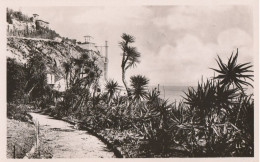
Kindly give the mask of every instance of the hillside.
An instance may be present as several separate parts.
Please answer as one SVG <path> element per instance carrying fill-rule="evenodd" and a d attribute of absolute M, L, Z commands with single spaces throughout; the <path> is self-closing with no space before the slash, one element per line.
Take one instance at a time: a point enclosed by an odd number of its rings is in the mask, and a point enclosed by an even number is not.
<path fill-rule="evenodd" d="M 55 64 L 56 64 L 59 69 L 61 68 L 61 64 L 69 59 L 73 57 L 79 57 L 82 53 L 87 52 L 86 50 L 79 48 L 81 47 L 71 45 L 63 42 L 58 42 L 40 39 L 13 38 L 11 37 L 7 39 L 7 56 L 12 58 L 16 58 L 17 61 L 22 63 L 26 63 L 28 58 L 36 52 L 40 54 L 43 58 L 47 60 L 48 64 L 47 65 L 49 68 Z"/>
<path fill-rule="evenodd" d="M 46 39 L 21 38 L 12 37 L 8 37 L 7 40 L 7 57 L 12 58 L 13 58 L 19 63 L 23 64 L 27 64 L 29 58 L 30 58 L 36 54 L 42 57 L 42 58 L 46 64 L 46 69 L 47 73 L 51 73 L 55 75 L 55 81 L 57 81 L 65 77 L 65 73 L 64 68 L 62 65 L 66 62 L 70 61 L 69 60 L 74 58 L 74 59 L 78 58 L 84 54 L 86 54 L 90 56 L 90 58 L 97 58 L 97 63 L 99 68 L 103 70 L 103 65 L 102 58 L 97 54 L 93 51 L 89 51 L 78 46 L 65 42 L 58 42 Z"/>
<path fill-rule="evenodd" d="M 98 50 L 92 50 L 88 48 L 82 47 L 81 48 L 82 44 L 78 45 L 76 40 L 61 36 L 54 30 L 49 27 L 50 23 L 45 20 L 42 20 L 38 14 L 34 14 L 30 16 L 26 15 L 20 11 L 14 11 L 13 9 L 7 8 L 7 16 L 6 20 L 7 24 L 7 57 L 11 58 L 15 58 L 16 61 L 23 64 L 27 63 L 28 59 L 35 55 L 42 57 L 43 61 L 46 63 L 47 73 L 54 73 L 56 81 L 60 79 L 65 77 L 64 67 L 61 66 L 65 63 L 68 63 L 72 59 L 76 59 L 80 58 L 83 54 L 87 54 L 92 60 L 94 59 L 99 68 L 103 71 L 104 67 L 104 58 L 101 57 Z"/>

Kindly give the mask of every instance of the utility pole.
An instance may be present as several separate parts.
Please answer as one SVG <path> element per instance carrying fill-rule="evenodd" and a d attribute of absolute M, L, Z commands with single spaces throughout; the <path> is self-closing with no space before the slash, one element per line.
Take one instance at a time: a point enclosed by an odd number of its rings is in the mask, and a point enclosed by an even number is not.
<path fill-rule="evenodd" d="M 105 41 L 105 56 L 104 69 L 104 75 L 106 81 L 107 79 L 108 65 L 108 44 L 107 43 L 109 42 Z"/>
<path fill-rule="evenodd" d="M 105 41 L 105 46 L 94 46 L 97 48 L 99 47 L 100 49 L 100 53 L 102 57 L 103 59 L 104 57 L 104 78 L 106 82 L 107 78 L 108 66 L 108 41 Z M 102 48 L 105 47 L 105 54 L 103 54 Z"/>

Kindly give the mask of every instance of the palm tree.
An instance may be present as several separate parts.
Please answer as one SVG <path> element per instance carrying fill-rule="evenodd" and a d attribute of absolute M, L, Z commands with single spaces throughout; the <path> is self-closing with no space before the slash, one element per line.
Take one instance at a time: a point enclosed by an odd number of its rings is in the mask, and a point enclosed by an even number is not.
<path fill-rule="evenodd" d="M 109 105 L 110 101 L 113 97 L 117 90 L 119 90 L 119 86 L 117 82 L 113 80 L 110 80 L 106 82 L 105 88 L 109 96 L 108 99 L 108 103 Z"/>
<path fill-rule="evenodd" d="M 132 89 L 133 101 L 140 101 L 140 100 L 145 98 L 147 95 L 147 86 L 149 82 L 149 78 L 148 80 L 145 76 L 139 75 L 135 75 L 137 76 L 132 76 L 130 77 Z"/>
<path fill-rule="evenodd" d="M 140 53 L 138 52 L 136 47 L 129 46 L 130 43 L 134 43 L 135 42 L 135 38 L 133 36 L 123 33 L 121 37 L 123 39 L 120 43 L 119 41 L 119 46 L 120 46 L 123 52 L 121 67 L 122 69 L 122 80 L 126 89 L 128 96 L 130 96 L 130 90 L 127 85 L 125 78 L 125 76 L 126 70 L 130 68 L 131 67 L 135 67 L 137 63 L 141 62 L 140 61 L 139 59 L 140 57 Z"/>
<path fill-rule="evenodd" d="M 238 48 L 235 56 L 233 58 L 233 52 L 232 54 L 228 61 L 227 65 L 223 63 L 219 56 L 218 57 L 217 64 L 218 62 L 219 69 L 209 68 L 211 69 L 221 74 L 213 78 L 216 79 L 220 79 L 221 81 L 220 83 L 224 85 L 229 87 L 231 84 L 234 85 L 235 85 L 243 91 L 242 86 L 243 85 L 248 85 L 252 87 L 254 86 L 245 80 L 248 79 L 252 80 L 253 81 L 252 77 L 254 76 L 247 73 L 253 72 L 252 70 L 248 70 L 252 67 L 249 62 L 247 63 L 241 64 L 237 64 L 238 52 Z M 244 80 L 242 80 L 243 78 Z"/>

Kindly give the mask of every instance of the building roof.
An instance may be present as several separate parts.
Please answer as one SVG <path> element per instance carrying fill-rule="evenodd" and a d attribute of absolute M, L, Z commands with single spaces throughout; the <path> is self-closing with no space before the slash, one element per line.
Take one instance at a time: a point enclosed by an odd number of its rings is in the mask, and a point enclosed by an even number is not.
<path fill-rule="evenodd" d="M 38 21 L 44 22 L 44 23 L 48 24 L 50 23 L 42 20 L 35 20 Z"/>
<path fill-rule="evenodd" d="M 37 14 L 32 14 L 35 15 L 40 16 Z"/>

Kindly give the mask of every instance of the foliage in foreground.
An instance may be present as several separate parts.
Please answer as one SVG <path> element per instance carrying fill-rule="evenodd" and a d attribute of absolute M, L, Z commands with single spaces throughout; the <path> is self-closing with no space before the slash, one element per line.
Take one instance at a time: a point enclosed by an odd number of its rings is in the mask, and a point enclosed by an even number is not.
<path fill-rule="evenodd" d="M 140 154 L 135 156 L 141 156 L 142 151 L 146 152 L 145 156 L 153 156 L 157 155 L 166 157 L 173 156 L 177 149 L 186 152 L 186 156 L 220 157 L 233 156 L 254 156 L 254 147 L 253 143 L 254 139 L 253 120 L 254 101 L 252 97 L 245 94 L 241 86 L 235 84 L 231 79 L 230 83 L 222 82 L 223 78 L 219 78 L 209 79 L 204 82 L 198 83 L 197 88 L 190 88 L 186 94 L 183 102 L 175 103 L 170 103 L 159 98 L 159 92 L 155 90 L 148 92 L 146 86 L 149 80 L 140 75 L 131 77 L 131 87 L 129 91 L 132 92 L 130 96 L 110 95 L 104 95 L 96 105 L 95 109 L 90 109 L 86 113 L 82 112 L 85 119 L 85 124 L 98 131 L 107 130 L 107 129 L 121 132 L 130 131 L 136 138 L 139 148 Z M 107 94 L 117 94 L 117 83 L 113 82 L 107 90 Z M 107 100 L 111 101 L 110 105 L 105 104 Z M 244 75 L 242 71 L 238 77 Z M 90 101 L 88 107 L 93 104 Z M 128 143 L 134 143 L 131 139 Z M 229 62 L 234 62 L 232 58 Z M 251 72 L 249 70 L 243 72 Z M 250 77 L 253 75 L 246 75 Z"/>
<path fill-rule="evenodd" d="M 209 79 L 204 82 L 199 82 L 197 88 L 189 88 L 183 101 L 176 103 L 170 103 L 159 98 L 159 93 L 155 88 L 151 91 L 147 90 L 148 79 L 140 75 L 130 77 L 131 83 L 130 96 L 120 96 L 117 82 L 111 81 L 107 82 L 107 91 L 104 95 L 100 94 L 94 97 L 97 101 L 94 108 L 93 105 L 94 100 L 89 99 L 85 106 L 89 107 L 88 111 L 82 112 L 80 119 L 84 119 L 84 124 L 100 132 L 107 130 L 119 133 L 128 131 L 134 139 L 127 135 L 123 135 L 123 142 L 115 135 L 114 139 L 117 143 L 135 143 L 139 152 L 134 156 L 139 157 L 143 156 L 148 157 L 161 156 L 166 157 L 171 156 L 175 156 L 178 151 L 186 152 L 185 156 L 206 157 L 254 156 L 254 131 L 253 127 L 254 101 L 252 97 L 245 94 L 243 89 L 235 84 L 232 79 L 229 83 L 222 82 L 222 78 Z M 242 71 L 240 76 L 244 75 Z M 110 101 L 109 105 L 106 101 Z"/>
<path fill-rule="evenodd" d="M 238 54 L 230 57 L 227 64 L 224 64 L 222 60 L 218 58 L 219 69 L 213 69 L 220 74 L 212 79 L 208 79 L 204 82 L 198 82 L 197 88 L 189 88 L 183 100 L 178 103 L 171 103 L 160 98 L 159 93 L 156 89 L 149 91 L 147 87 L 149 80 L 144 76 L 139 75 L 130 77 L 131 86 L 126 88 L 128 95 L 123 97 L 120 93 L 118 83 L 114 81 L 107 81 L 105 92 L 101 93 L 99 89 L 98 81 L 100 77 L 100 70 L 96 64 L 97 59 L 88 57 L 87 53 L 78 59 L 72 59 L 63 65 L 66 77 L 67 91 L 63 94 L 63 99 L 55 103 L 57 106 L 51 109 L 51 113 L 60 117 L 71 116 L 83 122 L 84 125 L 90 127 L 98 132 L 110 131 L 116 133 L 113 137 L 115 144 L 123 147 L 123 145 L 132 145 L 131 149 L 138 149 L 137 155 L 128 155 L 136 157 L 153 157 L 157 156 L 162 157 L 167 157 L 176 156 L 176 151 L 181 151 L 185 152 L 185 156 L 204 157 L 254 156 L 254 101 L 252 96 L 246 95 L 242 86 L 247 86 L 252 84 L 246 81 L 252 77 L 249 63 L 236 65 Z M 52 96 L 54 92 L 50 91 L 48 87 L 45 83 L 45 75 L 46 71 L 43 60 L 36 55 L 30 59 L 28 66 L 33 66 L 20 72 L 21 66 L 8 59 L 8 80 L 13 80 L 15 88 L 8 86 L 10 89 L 8 96 L 8 101 L 13 102 L 18 97 L 26 94 L 30 97 L 29 101 L 35 103 L 37 107 L 44 109 L 48 109 L 48 96 Z M 130 47 L 125 45 L 134 41 L 134 39 L 125 35 L 121 44 L 123 50 L 131 50 Z M 132 66 L 138 62 L 139 55 L 133 55 L 132 62 L 127 62 L 124 68 Z M 18 81 L 20 76 L 30 83 L 22 82 Z M 15 76 L 16 73 L 20 75 Z"/>

